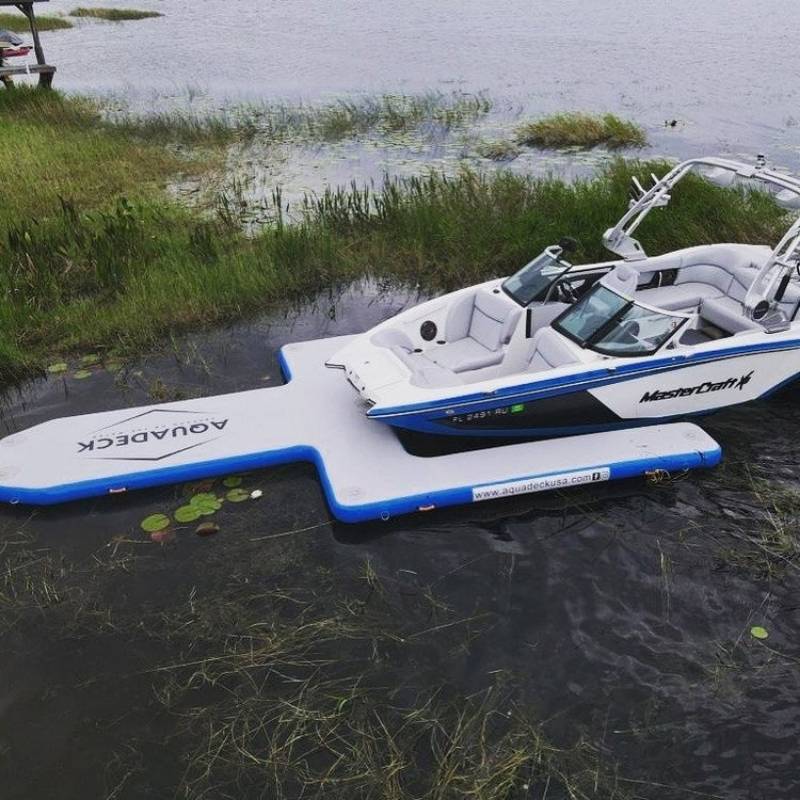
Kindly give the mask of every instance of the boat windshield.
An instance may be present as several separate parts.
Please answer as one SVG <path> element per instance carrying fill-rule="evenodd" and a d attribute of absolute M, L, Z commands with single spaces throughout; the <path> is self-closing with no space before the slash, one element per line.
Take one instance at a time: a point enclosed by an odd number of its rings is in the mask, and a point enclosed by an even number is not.
<path fill-rule="evenodd" d="M 613 291 L 599 284 L 552 323 L 557 331 L 584 347 L 606 355 L 626 357 L 654 354 L 689 319 L 684 315 L 674 314 L 642 305 Z"/>
<path fill-rule="evenodd" d="M 508 278 L 502 284 L 503 290 L 514 300 L 523 307 L 529 304 L 543 294 L 550 285 L 571 268 L 570 264 L 557 258 L 546 250 Z"/>

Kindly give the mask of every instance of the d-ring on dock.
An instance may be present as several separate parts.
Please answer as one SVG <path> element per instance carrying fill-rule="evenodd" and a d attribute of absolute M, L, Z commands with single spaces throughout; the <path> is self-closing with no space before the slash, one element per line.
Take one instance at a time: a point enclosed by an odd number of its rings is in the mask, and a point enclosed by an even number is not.
<path fill-rule="evenodd" d="M 0 440 L 0 501 L 45 505 L 300 461 L 315 463 L 332 513 L 343 522 L 355 522 L 531 492 L 643 475 L 652 470 L 672 471 L 715 466 L 721 458 L 720 446 L 694 424 L 677 423 L 509 445 L 488 449 L 423 458 L 409 454 L 389 427 L 366 418 L 362 402 L 339 371 L 324 366 L 326 359 L 351 337 L 338 337 L 286 345 L 281 351 L 281 362 L 287 382 L 283 386 L 51 420 Z"/>

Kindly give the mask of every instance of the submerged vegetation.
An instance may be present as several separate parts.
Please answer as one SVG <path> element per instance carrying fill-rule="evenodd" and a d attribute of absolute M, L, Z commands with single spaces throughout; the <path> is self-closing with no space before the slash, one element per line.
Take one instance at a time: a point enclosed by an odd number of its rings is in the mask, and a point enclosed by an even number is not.
<path fill-rule="evenodd" d="M 601 797 L 625 799 L 635 784 L 618 774 L 608 754 L 581 734 L 554 740 L 545 721 L 535 716 L 521 678 L 503 669 L 474 673 L 471 667 L 496 622 L 493 613 L 455 611 L 435 583 L 414 585 L 378 571 L 369 559 L 335 571 L 316 566 L 305 550 L 279 532 L 249 542 L 244 530 L 214 549 L 195 549 L 185 538 L 158 545 L 141 535 L 117 536 L 88 557 L 66 558 L 43 546 L 31 534 L 3 532 L 0 542 L 0 634 L 6 644 L 43 638 L 51 646 L 82 639 L 101 649 L 103 661 L 68 691 L 79 697 L 83 686 L 98 703 L 96 712 L 77 718 L 71 730 L 83 744 L 126 703 L 149 703 L 149 712 L 125 719 L 125 753 L 107 774 L 106 797 L 125 787 L 125 797 L 167 794 L 184 797 L 292 797 L 503 800 L 549 794 L 579 800 Z M 137 749 L 149 754 L 155 737 L 169 758 L 155 770 L 136 770 Z M 201 575 L 193 574 L 187 586 L 176 554 L 187 548 Z M 147 576 L 178 581 L 178 591 L 163 586 L 155 603 Z M 90 785 L 103 775 L 93 764 L 78 763 L 72 773 L 91 772 Z"/>
<path fill-rule="evenodd" d="M 111 21 L 119 21 L 140 20 L 150 18 L 154 18 L 163 16 L 161 12 L 139 10 L 127 8 L 78 7 L 72 10 L 69 15 L 75 17 L 83 17 L 96 18 Z"/>
<path fill-rule="evenodd" d="M 451 179 L 440 175 L 389 181 L 380 186 L 331 190 L 309 198 L 289 216 L 278 191 L 272 201 L 271 222 L 252 237 L 243 236 L 240 223 L 246 201 L 222 195 L 210 213 L 189 210 L 166 197 L 161 188 L 172 175 L 208 168 L 223 150 L 194 148 L 190 157 L 156 142 L 186 138 L 185 128 L 171 129 L 169 118 L 111 120 L 101 117 L 91 103 L 38 92 L 0 92 L 0 113 L 8 123 L 0 127 L 0 184 L 21 189 L 4 193 L 0 213 L 0 274 L 5 290 L 0 302 L 0 378 L 6 383 L 74 351 L 129 352 L 153 346 L 164 336 L 190 327 L 217 323 L 366 276 L 418 284 L 430 290 L 446 290 L 513 271 L 529 257 L 568 232 L 580 239 L 579 260 L 603 258 L 600 234 L 626 207 L 630 175 L 666 171 L 667 164 L 616 161 L 593 178 L 570 183 L 551 177 L 536 179 L 503 172 L 486 176 L 466 171 Z M 716 241 L 773 241 L 786 216 L 762 195 L 719 189 L 697 180 L 683 183 L 667 215 L 651 214 L 641 231 L 644 244 L 654 253 L 684 245 Z M 207 145 L 221 144 L 242 129 L 209 127 L 197 134 Z M 373 121 L 390 108 L 379 102 Z"/>
<path fill-rule="evenodd" d="M 525 145 L 546 148 L 576 147 L 587 148 L 603 145 L 610 149 L 633 148 L 643 147 L 648 143 L 644 129 L 635 123 L 621 119 L 614 114 L 594 115 L 578 112 L 571 112 L 552 115 L 520 126 L 517 131 L 518 140 Z"/>
<path fill-rule="evenodd" d="M 446 95 L 436 92 L 416 96 L 388 95 L 351 101 L 340 101 L 318 109 L 304 108 L 283 115 L 286 122 L 299 128 L 306 127 L 311 135 L 326 140 L 335 140 L 358 134 L 364 134 L 371 130 L 387 133 L 406 131 L 427 122 L 439 125 L 447 129 L 488 113 L 491 109 L 491 101 L 484 95 Z"/>
<path fill-rule="evenodd" d="M 28 33 L 30 29 L 28 19 L 21 13 L 10 13 L 2 12 L 0 15 L 0 29 L 4 29 L 19 33 Z M 37 13 L 36 18 L 37 26 L 40 31 L 49 31 L 72 28 L 73 24 L 68 20 L 61 17 L 49 15 L 38 15 Z"/>

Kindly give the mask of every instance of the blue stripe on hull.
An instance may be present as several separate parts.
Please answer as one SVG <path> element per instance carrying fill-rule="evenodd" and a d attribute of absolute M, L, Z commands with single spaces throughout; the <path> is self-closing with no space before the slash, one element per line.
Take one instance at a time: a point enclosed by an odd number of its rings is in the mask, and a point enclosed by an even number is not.
<path fill-rule="evenodd" d="M 637 379 L 649 375 L 655 376 L 707 363 L 716 363 L 760 352 L 800 350 L 800 339 L 775 343 L 762 343 L 695 356 L 670 358 L 632 364 L 618 363 L 613 371 L 607 368 L 597 369 L 583 373 L 540 380 L 534 383 L 519 385 L 495 391 L 488 400 L 485 392 L 475 393 L 433 402 L 420 403 L 369 411 L 367 415 L 371 418 L 380 420 L 394 426 L 408 427 L 394 420 L 407 415 L 442 416 L 447 408 L 465 408 L 458 413 L 468 413 L 508 405 L 513 401 L 521 403 L 581 391 L 585 391 Z M 776 389 L 766 390 L 763 396 Z M 794 380 L 800 372 L 788 380 Z"/>
<path fill-rule="evenodd" d="M 564 436 L 661 424 L 710 415 L 731 407 L 765 399 L 797 380 L 800 375 L 799 371 L 787 379 L 766 390 L 756 398 L 738 403 L 731 403 L 716 408 L 659 417 L 634 417 L 622 419 L 618 422 L 610 422 L 599 424 L 530 428 L 486 428 L 480 429 L 449 426 L 438 421 L 444 419 L 444 409 L 451 406 L 441 406 L 433 412 L 394 416 L 386 419 L 377 418 L 393 427 L 422 433 L 463 438 L 483 437 L 490 438 L 542 438 Z M 495 399 L 470 406 L 468 410 L 459 413 L 470 413 L 490 410 L 509 406 L 508 399 L 499 404 Z M 534 403 L 544 397 L 538 395 L 527 399 L 523 396 L 514 400 L 520 403 Z M 579 392 L 566 390 L 546 395 L 548 397 L 559 396 L 586 391 L 580 388 Z"/>

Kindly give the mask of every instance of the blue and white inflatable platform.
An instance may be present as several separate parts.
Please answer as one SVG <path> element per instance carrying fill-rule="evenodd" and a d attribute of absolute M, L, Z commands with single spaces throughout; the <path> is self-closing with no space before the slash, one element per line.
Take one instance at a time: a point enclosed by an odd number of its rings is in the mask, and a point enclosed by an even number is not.
<path fill-rule="evenodd" d="M 316 464 L 332 513 L 342 521 L 355 522 L 435 508 L 642 475 L 653 470 L 673 471 L 715 466 L 722 456 L 719 445 L 695 424 L 677 423 L 518 444 L 425 458 L 408 454 L 389 426 L 366 418 L 362 402 L 340 371 L 323 366 L 327 357 L 347 343 L 347 336 L 287 345 L 280 352 L 287 383 L 283 386 L 52 420 L 0 440 L 0 501 L 38 505 L 51 504 L 300 461 Z"/>

